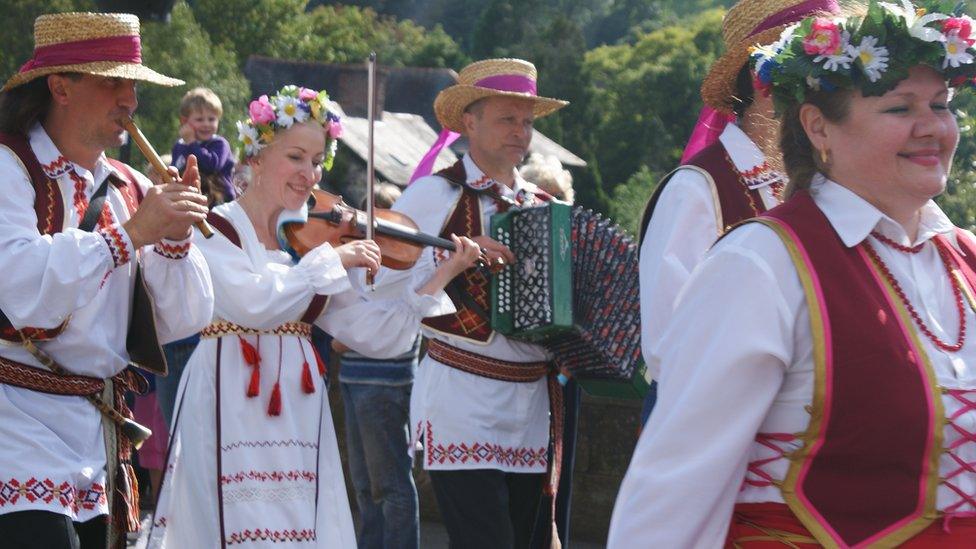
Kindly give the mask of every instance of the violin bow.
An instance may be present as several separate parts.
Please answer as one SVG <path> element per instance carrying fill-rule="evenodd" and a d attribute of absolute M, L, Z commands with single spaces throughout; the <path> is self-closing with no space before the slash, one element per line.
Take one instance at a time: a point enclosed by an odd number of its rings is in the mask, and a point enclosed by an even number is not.
<path fill-rule="evenodd" d="M 375 236 L 375 213 L 374 206 L 375 196 L 374 192 L 375 182 L 374 147 L 374 137 L 376 97 L 376 52 L 371 52 L 368 59 L 367 66 L 368 71 L 367 100 L 368 133 L 367 142 L 366 215 L 367 219 L 365 235 L 366 239 L 373 240 Z M 370 290 L 374 290 L 375 273 L 368 271 L 366 275 L 366 283 Z"/>

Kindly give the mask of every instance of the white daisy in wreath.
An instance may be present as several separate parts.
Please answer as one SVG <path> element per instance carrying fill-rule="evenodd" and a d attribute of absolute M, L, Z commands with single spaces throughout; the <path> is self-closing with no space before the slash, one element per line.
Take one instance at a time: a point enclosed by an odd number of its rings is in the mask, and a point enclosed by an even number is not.
<path fill-rule="evenodd" d="M 281 95 L 278 95 L 275 99 L 275 104 L 277 112 L 277 125 L 283 128 L 289 128 L 296 122 L 301 123 L 308 119 L 309 112 L 302 107 L 300 98 Z"/>
<path fill-rule="evenodd" d="M 883 46 L 877 46 L 878 40 L 875 36 L 864 36 L 858 46 L 848 46 L 848 52 L 850 57 L 860 60 L 864 73 L 872 83 L 877 82 L 888 68 L 889 52 L 887 48 Z"/>
<path fill-rule="evenodd" d="M 241 121 L 237 121 L 237 127 L 239 134 L 239 140 L 244 144 L 246 156 L 252 156 L 254 155 L 264 147 L 260 142 L 257 129 L 252 126 Z"/>
<path fill-rule="evenodd" d="M 815 63 L 823 62 L 824 69 L 830 71 L 835 72 L 842 68 L 849 69 L 855 58 L 850 53 L 850 33 L 846 30 L 841 33 L 841 44 L 847 44 L 847 46 L 839 48 L 839 53 L 832 55 L 819 55 L 813 59 Z"/>
<path fill-rule="evenodd" d="M 880 2 L 879 4 L 890 12 L 900 16 L 905 20 L 906 25 L 909 29 L 909 35 L 921 41 L 930 42 L 938 42 L 942 40 L 942 33 L 937 29 L 926 26 L 931 22 L 947 19 L 949 16 L 941 13 L 927 13 L 923 11 L 919 12 L 909 0 L 900 0 L 900 5 L 886 2 Z"/>
<path fill-rule="evenodd" d="M 943 70 L 949 67 L 958 68 L 960 65 L 973 63 L 974 57 L 968 51 L 969 43 L 957 33 L 949 33 L 945 35 L 944 47 L 946 52 L 943 63 Z"/>

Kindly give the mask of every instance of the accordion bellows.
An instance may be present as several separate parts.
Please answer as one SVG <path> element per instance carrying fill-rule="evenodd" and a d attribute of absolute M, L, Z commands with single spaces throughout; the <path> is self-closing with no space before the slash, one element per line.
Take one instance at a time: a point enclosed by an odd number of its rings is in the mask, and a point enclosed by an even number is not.
<path fill-rule="evenodd" d="M 551 352 L 558 366 L 567 368 L 589 394 L 600 396 L 642 397 L 648 386 L 640 345 L 639 265 L 637 243 L 619 227 L 596 212 L 551 201 L 543 207 L 515 210 L 495 215 L 491 219 L 491 236 L 511 248 L 517 259 L 515 265 L 492 277 L 492 328 L 506 336 L 543 345 Z"/>

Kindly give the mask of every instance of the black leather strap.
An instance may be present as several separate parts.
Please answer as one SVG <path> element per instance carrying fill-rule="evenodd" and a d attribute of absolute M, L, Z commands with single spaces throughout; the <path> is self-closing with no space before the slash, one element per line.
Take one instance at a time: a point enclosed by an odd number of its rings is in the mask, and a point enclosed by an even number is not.
<path fill-rule="evenodd" d="M 78 228 L 83 231 L 89 232 L 94 229 L 101 215 L 107 195 L 108 185 L 110 177 L 106 177 L 91 198 L 89 205 Z"/>

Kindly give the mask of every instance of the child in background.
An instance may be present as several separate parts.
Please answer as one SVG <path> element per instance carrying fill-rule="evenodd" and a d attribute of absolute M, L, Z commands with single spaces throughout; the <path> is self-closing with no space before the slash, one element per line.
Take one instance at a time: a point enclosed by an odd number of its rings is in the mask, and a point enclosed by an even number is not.
<path fill-rule="evenodd" d="M 187 92 L 181 101 L 180 108 L 180 140 L 175 143 L 172 149 L 173 165 L 182 170 L 190 153 L 197 156 L 201 179 L 201 192 L 208 197 L 210 207 L 232 200 L 237 197 L 232 182 L 232 174 L 235 166 L 231 147 L 228 141 L 217 134 L 220 119 L 222 115 L 222 105 L 218 96 L 210 88 L 198 87 Z"/>

